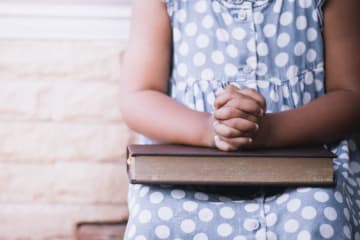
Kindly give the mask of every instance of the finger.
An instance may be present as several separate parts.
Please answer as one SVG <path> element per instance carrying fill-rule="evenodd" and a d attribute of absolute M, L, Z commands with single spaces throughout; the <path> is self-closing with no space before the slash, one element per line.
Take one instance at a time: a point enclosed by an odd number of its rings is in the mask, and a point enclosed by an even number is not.
<path fill-rule="evenodd" d="M 229 138 L 227 138 L 219 137 L 222 142 L 224 142 L 229 145 L 233 148 L 237 149 L 251 145 L 251 144 L 253 141 L 253 139 L 248 137 Z"/>
<path fill-rule="evenodd" d="M 248 120 L 240 118 L 234 118 L 222 121 L 221 121 L 218 123 L 224 124 L 229 127 L 232 128 L 239 130 L 237 131 L 252 133 L 258 131 L 259 129 L 260 128 L 258 123 L 252 122 Z"/>
<path fill-rule="evenodd" d="M 218 120 L 226 120 L 232 118 L 243 118 L 253 122 L 259 122 L 260 118 L 258 116 L 249 114 L 249 113 L 242 111 L 236 108 L 225 105 L 219 109 L 215 110 L 214 115 L 214 117 Z"/>
<path fill-rule="evenodd" d="M 244 95 L 240 94 L 239 95 L 241 96 L 236 97 L 236 96 L 229 100 L 228 101 L 223 107 L 225 106 L 237 108 L 238 110 L 243 111 L 251 115 L 260 116 L 258 117 L 262 116 L 264 111 L 260 105 L 253 99 Z"/>
<path fill-rule="evenodd" d="M 239 92 L 247 96 L 252 98 L 261 106 L 264 111 L 266 110 L 266 99 L 259 93 L 255 90 L 250 88 L 245 89 L 239 90 Z"/>
<path fill-rule="evenodd" d="M 234 146 L 226 142 L 221 140 L 219 136 L 215 136 L 214 139 L 215 146 L 220 150 L 225 151 L 234 151 L 238 149 L 237 146 Z"/>
<path fill-rule="evenodd" d="M 220 137 L 228 138 L 243 137 L 252 137 L 253 135 L 252 133 L 239 131 L 238 129 L 232 128 L 227 126 L 227 125 L 221 123 L 217 123 L 219 124 L 214 125 L 214 130 L 216 134 Z"/>

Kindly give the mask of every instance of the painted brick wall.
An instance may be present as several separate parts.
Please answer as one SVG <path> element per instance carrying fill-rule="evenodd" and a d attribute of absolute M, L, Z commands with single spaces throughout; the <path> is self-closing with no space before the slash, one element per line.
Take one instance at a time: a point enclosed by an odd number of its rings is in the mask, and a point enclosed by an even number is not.
<path fill-rule="evenodd" d="M 118 106 L 121 99 L 118 86 L 120 76 L 119 63 L 123 46 L 116 42 L 0 40 L 0 221 L 0 240 L 25 239 L 29 240 L 38 239 L 73 239 L 76 225 L 83 222 L 114 222 L 126 220 L 127 214 L 126 200 L 127 180 L 125 170 L 125 148 L 128 143 L 133 141 L 133 135 L 124 124 Z"/>

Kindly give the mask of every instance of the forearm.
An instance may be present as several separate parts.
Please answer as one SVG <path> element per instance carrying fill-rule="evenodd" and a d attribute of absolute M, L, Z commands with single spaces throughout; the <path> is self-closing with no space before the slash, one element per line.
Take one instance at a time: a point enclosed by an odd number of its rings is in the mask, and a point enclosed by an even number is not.
<path fill-rule="evenodd" d="M 163 142 L 194 145 L 201 146 L 211 146 L 212 144 L 213 134 L 211 118 L 209 113 L 194 111 L 178 103 L 163 93 L 151 90 L 144 90 L 131 93 L 126 96 L 121 108 L 125 120 L 129 127 L 135 131 L 140 133 L 152 139 Z"/>
<path fill-rule="evenodd" d="M 359 122 L 359 113 L 358 108 L 360 104 L 359 99 L 359 94 L 350 91 L 342 90 L 329 93 L 306 105 L 296 109 L 278 113 L 267 114 L 264 118 L 262 123 L 262 127 L 259 131 L 255 140 L 254 145 L 261 146 L 275 147 L 308 144 L 321 144 L 333 142 L 343 138 L 351 134 Z"/>

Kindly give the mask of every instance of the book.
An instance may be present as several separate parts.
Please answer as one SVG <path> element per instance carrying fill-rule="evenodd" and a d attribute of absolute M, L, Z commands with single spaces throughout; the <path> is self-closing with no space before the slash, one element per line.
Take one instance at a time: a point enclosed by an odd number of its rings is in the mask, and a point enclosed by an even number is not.
<path fill-rule="evenodd" d="M 127 171 L 129 179 L 131 183 L 152 184 L 185 184 L 208 185 L 273 185 L 280 186 L 284 185 L 303 186 L 330 186 L 334 184 L 333 163 L 333 159 L 336 155 L 322 147 L 279 148 L 275 149 L 242 150 L 231 152 L 226 152 L 210 148 L 168 144 L 138 145 L 128 145 L 127 152 Z"/>

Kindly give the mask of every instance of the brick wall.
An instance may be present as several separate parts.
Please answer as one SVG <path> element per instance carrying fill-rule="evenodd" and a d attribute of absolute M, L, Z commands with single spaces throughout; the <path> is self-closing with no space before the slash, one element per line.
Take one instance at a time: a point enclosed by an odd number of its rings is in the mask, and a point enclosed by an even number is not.
<path fill-rule="evenodd" d="M 127 181 L 124 162 L 125 156 L 125 147 L 134 137 L 122 121 L 118 106 L 121 96 L 119 96 L 118 82 L 120 77 L 119 62 L 123 46 L 117 42 L 63 41 L 0 40 L 0 197 L 0 240 L 25 239 L 29 240 L 36 239 L 73 239 L 77 224 L 85 222 L 120 222 L 126 219 L 127 215 L 126 201 Z"/>

